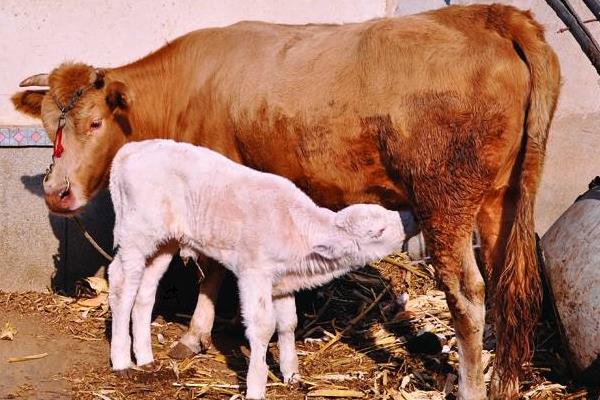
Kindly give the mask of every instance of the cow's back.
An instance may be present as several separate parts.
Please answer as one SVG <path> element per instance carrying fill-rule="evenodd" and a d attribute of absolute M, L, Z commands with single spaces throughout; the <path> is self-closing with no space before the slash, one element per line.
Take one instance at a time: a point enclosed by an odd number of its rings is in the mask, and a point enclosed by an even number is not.
<path fill-rule="evenodd" d="M 481 132 L 482 151 L 486 151 L 485 132 L 516 132 L 509 138 L 493 138 L 503 142 L 505 153 L 489 155 L 494 166 L 517 151 L 529 90 L 529 71 L 508 37 L 504 37 L 490 20 L 489 6 L 447 7 L 415 16 L 374 20 L 356 24 L 292 26 L 254 22 L 243 22 L 224 28 L 200 30 L 187 35 L 151 57 L 165 57 L 181 67 L 174 77 L 176 89 L 174 96 L 181 106 L 167 104 L 175 139 L 205 145 L 249 166 L 287 177 L 307 192 L 318 204 L 334 208 L 357 202 L 376 202 L 391 208 L 407 203 L 408 199 L 396 176 L 398 167 L 389 164 L 387 147 L 391 136 L 399 153 L 412 162 L 432 162 L 450 146 L 447 129 L 439 130 L 439 126 L 455 125 L 454 131 L 477 130 Z"/>
<path fill-rule="evenodd" d="M 232 156 L 253 167 L 287 176 L 310 193 L 317 202 L 335 208 L 354 202 L 379 202 L 391 207 L 407 202 L 402 188 L 393 183 L 382 152 L 383 139 L 392 135 L 400 139 L 395 144 L 406 148 L 407 156 L 426 163 L 421 152 L 424 141 L 436 141 L 436 125 L 457 124 L 456 132 L 468 124 L 481 132 L 513 129 L 518 133 L 522 126 L 528 93 L 529 77 L 527 67 L 514 49 L 512 41 L 503 37 L 487 22 L 485 6 L 451 8 L 409 17 L 375 20 L 357 24 L 290 26 L 247 21 L 224 29 L 210 47 L 219 52 L 219 67 L 210 75 L 213 118 L 215 129 L 227 129 L 233 136 Z M 517 134 L 507 146 L 507 153 L 513 153 L 520 143 Z M 443 137 L 440 144 L 429 149 L 436 154 L 449 145 Z M 453 13 L 458 11 L 466 22 L 456 24 Z M 203 33 L 197 33 L 198 47 L 203 40 Z M 469 119 L 473 114 L 480 114 L 481 118 Z M 498 154 L 498 160 L 509 154 Z"/>

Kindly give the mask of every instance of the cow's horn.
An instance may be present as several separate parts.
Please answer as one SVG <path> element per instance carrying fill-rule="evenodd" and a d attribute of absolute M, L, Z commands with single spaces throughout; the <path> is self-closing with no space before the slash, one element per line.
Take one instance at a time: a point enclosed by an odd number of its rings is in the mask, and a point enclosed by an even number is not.
<path fill-rule="evenodd" d="M 45 73 L 43 74 L 39 74 L 31 76 L 27 78 L 20 82 L 19 86 L 21 87 L 38 86 L 49 86 L 49 74 Z"/>

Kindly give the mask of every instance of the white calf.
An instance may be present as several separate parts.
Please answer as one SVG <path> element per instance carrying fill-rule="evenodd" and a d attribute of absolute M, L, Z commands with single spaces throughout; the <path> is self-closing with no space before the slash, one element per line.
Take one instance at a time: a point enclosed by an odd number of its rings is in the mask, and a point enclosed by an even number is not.
<path fill-rule="evenodd" d="M 150 320 L 158 282 L 179 247 L 192 254 L 203 254 L 220 262 L 238 277 L 242 313 L 251 350 L 247 384 L 247 398 L 264 398 L 267 375 L 266 353 L 269 340 L 277 326 L 279 335 L 280 367 L 285 381 L 293 381 L 299 372 L 294 339 L 296 316 L 293 291 L 321 285 L 351 270 L 388 254 L 401 247 L 404 234 L 399 214 L 377 205 L 353 205 L 336 213 L 316 205 L 287 179 L 247 168 L 207 149 L 165 140 L 153 140 L 128 144 L 119 151 L 113 162 L 110 180 L 110 189 L 116 216 L 114 235 L 117 254 L 109 268 L 110 304 L 113 312 L 111 358 L 114 370 L 125 370 L 131 366 L 129 326 L 130 315 L 133 319 L 133 348 L 138 366 L 153 362 L 150 335 Z"/>

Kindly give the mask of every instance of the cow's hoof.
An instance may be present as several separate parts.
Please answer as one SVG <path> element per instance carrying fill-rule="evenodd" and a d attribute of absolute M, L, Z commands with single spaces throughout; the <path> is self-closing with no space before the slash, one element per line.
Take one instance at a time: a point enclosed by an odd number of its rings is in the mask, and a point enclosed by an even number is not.
<path fill-rule="evenodd" d="M 212 346 L 212 338 L 210 334 L 206 334 L 208 335 L 201 335 L 199 339 L 199 344 L 200 348 L 199 352 L 203 353 L 209 350 Z"/>
<path fill-rule="evenodd" d="M 171 358 L 178 360 L 194 357 L 197 353 L 179 341 L 176 345 L 169 350 L 168 355 Z"/>
<path fill-rule="evenodd" d="M 134 371 L 130 368 L 125 368 L 127 369 L 115 370 L 113 371 L 115 374 L 121 378 L 127 379 L 131 379 L 133 377 L 134 373 Z"/>
<path fill-rule="evenodd" d="M 156 372 L 161 369 L 161 364 L 155 360 L 155 361 L 138 366 L 135 368 L 137 369 L 144 372 Z"/>

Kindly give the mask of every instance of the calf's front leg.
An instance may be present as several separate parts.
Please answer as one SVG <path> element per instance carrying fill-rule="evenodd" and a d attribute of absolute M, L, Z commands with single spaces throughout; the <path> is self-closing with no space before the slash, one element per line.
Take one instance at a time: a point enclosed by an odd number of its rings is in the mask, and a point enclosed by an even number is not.
<path fill-rule="evenodd" d="M 246 335 L 250 345 L 251 353 L 246 382 L 247 386 L 246 399 L 264 399 L 268 372 L 268 366 L 266 362 L 266 356 L 269 341 L 275 331 L 276 321 L 272 297 L 272 280 L 269 275 L 258 273 L 249 273 L 239 276 L 238 282 L 243 320 L 246 327 Z"/>

